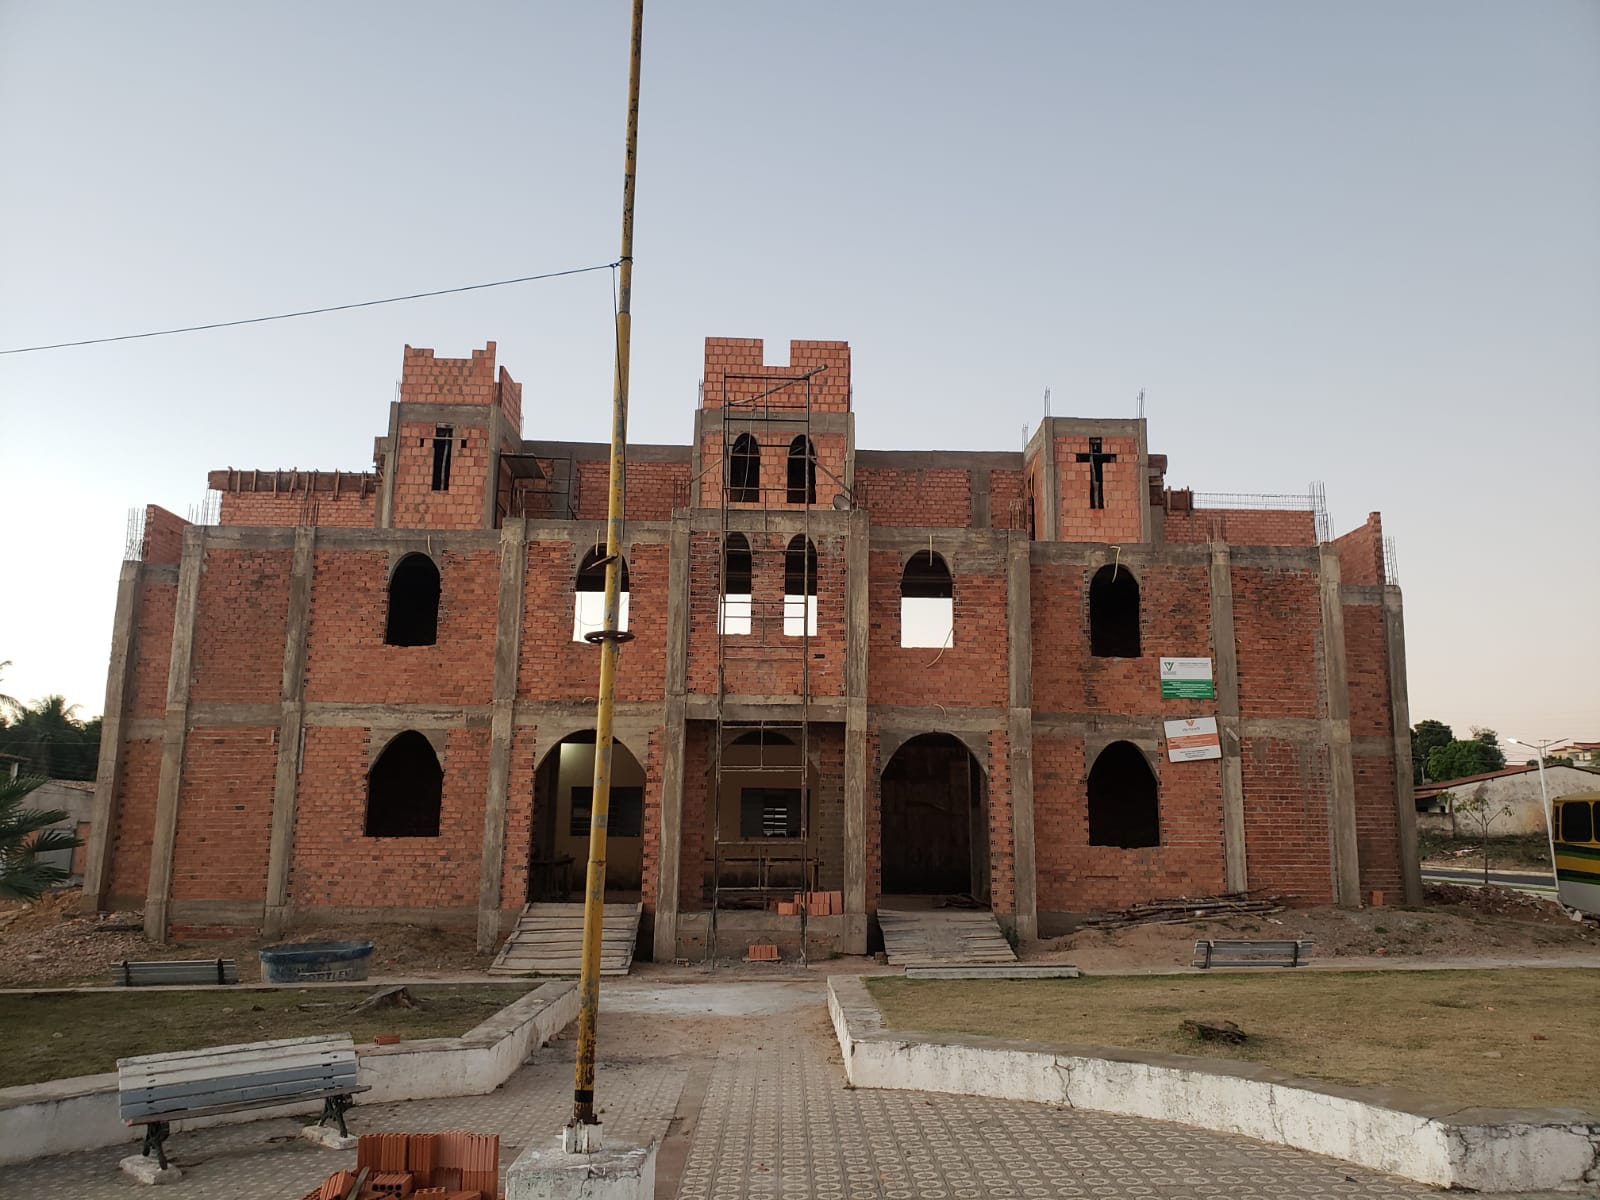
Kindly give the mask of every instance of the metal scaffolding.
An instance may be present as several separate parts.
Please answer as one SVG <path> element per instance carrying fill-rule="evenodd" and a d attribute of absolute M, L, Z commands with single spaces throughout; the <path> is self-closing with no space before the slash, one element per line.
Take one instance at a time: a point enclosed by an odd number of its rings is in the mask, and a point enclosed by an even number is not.
<path fill-rule="evenodd" d="M 718 959 L 719 914 L 736 910 L 773 910 L 795 893 L 815 890 L 817 866 L 812 844 L 811 667 L 818 600 L 818 560 L 812 536 L 818 466 L 812 432 L 812 383 L 819 369 L 786 378 L 725 374 L 722 378 L 722 451 L 717 491 L 718 539 L 715 570 L 696 573 L 716 580 L 716 712 L 711 769 L 712 845 L 707 961 Z M 779 788 L 785 803 L 771 804 L 759 794 L 759 821 L 747 822 L 743 792 L 734 829 L 724 828 L 724 783 L 732 777 L 798 777 L 798 789 Z M 760 717 L 729 718 L 730 672 L 738 679 L 798 679 L 797 690 Z M 777 574 L 758 566 L 782 555 L 784 586 L 780 596 L 761 584 Z M 783 482 L 775 487 L 770 479 L 772 447 L 786 447 Z M 802 962 L 806 960 L 808 904 L 800 903 L 797 913 Z M 752 396 L 734 401 L 732 388 L 757 383 Z M 735 744 L 745 751 L 734 757 L 753 761 L 728 761 Z M 797 789 L 797 812 L 790 806 Z"/>

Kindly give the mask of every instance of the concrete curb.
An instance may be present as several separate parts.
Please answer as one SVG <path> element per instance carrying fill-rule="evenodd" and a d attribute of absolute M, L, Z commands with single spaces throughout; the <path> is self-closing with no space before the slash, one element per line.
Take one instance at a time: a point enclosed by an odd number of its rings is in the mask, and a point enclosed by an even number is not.
<path fill-rule="evenodd" d="M 502 1084 L 532 1052 L 576 1018 L 579 1005 L 578 987 L 570 981 L 545 983 L 459 1038 L 424 1039 L 387 1046 L 358 1046 L 360 1083 L 372 1089 L 357 1096 L 358 1106 L 419 1099 L 486 1094 Z M 0 1164 L 19 1163 L 42 1157 L 139 1141 L 143 1130 L 126 1127 L 117 1115 L 117 1074 L 109 1073 L 0 1089 Z M 321 1112 L 321 1101 L 214 1116 L 194 1121 L 174 1122 L 174 1131 Z"/>
<path fill-rule="evenodd" d="M 1251 1064 L 1093 1048 L 1045 1050 L 1032 1043 L 886 1030 L 877 1007 L 860 977 L 830 977 L 829 1007 L 848 1079 L 856 1087 L 930 1091 L 1039 1102 L 1174 1122 L 1326 1155 L 1434 1186 L 1501 1192 L 1567 1190 L 1600 1181 L 1600 1117 L 1573 1109 L 1509 1110 L 1461 1109 L 1371 1089 L 1345 1088 L 1293 1077 Z"/>

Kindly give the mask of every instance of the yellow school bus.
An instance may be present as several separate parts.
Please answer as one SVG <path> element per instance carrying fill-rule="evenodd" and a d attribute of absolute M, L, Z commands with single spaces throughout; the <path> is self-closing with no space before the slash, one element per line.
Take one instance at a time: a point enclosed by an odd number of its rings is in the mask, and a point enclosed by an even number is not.
<path fill-rule="evenodd" d="M 1600 916 L 1600 791 L 1569 795 L 1555 800 L 1552 828 L 1558 896 L 1563 905 L 1589 915 Z"/>

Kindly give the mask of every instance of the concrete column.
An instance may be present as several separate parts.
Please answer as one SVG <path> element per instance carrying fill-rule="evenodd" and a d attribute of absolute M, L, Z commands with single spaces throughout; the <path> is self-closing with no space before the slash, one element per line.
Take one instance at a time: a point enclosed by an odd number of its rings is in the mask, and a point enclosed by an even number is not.
<path fill-rule="evenodd" d="M 171 880 L 187 728 L 187 710 L 190 690 L 199 585 L 204 563 L 207 527 L 191 525 L 184 530 L 172 635 L 167 699 L 162 739 L 162 749 L 145 910 L 145 936 L 152 941 L 165 944 L 168 934 Z"/>
<path fill-rule="evenodd" d="M 867 799 L 872 783 L 867 753 L 867 708 L 869 611 L 868 604 L 869 524 L 866 512 L 858 509 L 850 513 L 846 553 L 846 633 L 845 678 L 846 718 L 844 754 L 844 902 L 842 952 L 853 954 L 866 954 L 868 923 L 866 888 L 867 854 Z"/>
<path fill-rule="evenodd" d="M 114 841 L 115 803 L 121 780 L 120 772 L 123 725 L 132 679 L 130 668 L 133 632 L 137 623 L 140 597 L 141 562 L 123 562 L 120 574 L 102 722 L 92 815 L 81 908 L 91 912 L 103 909 L 109 882 Z"/>
<path fill-rule="evenodd" d="M 1329 811 L 1336 902 L 1343 907 L 1355 907 L 1360 905 L 1359 855 L 1356 828 L 1354 788 L 1340 566 L 1335 548 L 1330 543 L 1320 546 L 1319 586 L 1321 605 L 1327 714 L 1323 721 L 1323 735 L 1329 751 Z"/>
<path fill-rule="evenodd" d="M 1411 753 L 1408 691 L 1401 596 L 1398 586 L 1386 585 L 1383 590 L 1383 622 L 1386 660 L 1390 689 L 1391 719 L 1393 723 L 1395 797 L 1400 845 L 1402 881 L 1405 903 L 1410 905 L 1422 904 L 1422 884 L 1418 854 Z"/>
<path fill-rule="evenodd" d="M 1211 544 L 1210 593 L 1215 687 L 1222 758 L 1220 763 L 1225 861 L 1225 889 L 1230 892 L 1243 892 L 1249 888 L 1242 773 L 1240 707 L 1236 640 L 1231 582 L 1231 554 L 1227 543 L 1218 540 Z"/>
<path fill-rule="evenodd" d="M 499 940 L 500 904 L 511 757 L 520 652 L 520 637 L 526 568 L 526 519 L 508 519 L 501 530 L 499 550 L 499 580 L 490 747 L 480 870 L 477 942 L 480 953 L 492 952 Z"/>
<path fill-rule="evenodd" d="M 1039 480 L 1038 502 L 1041 508 L 1036 523 L 1039 540 L 1058 541 L 1060 537 L 1060 519 L 1058 498 L 1059 484 L 1055 454 L 1054 420 L 1047 417 L 1040 423 L 1043 435 L 1040 452 L 1042 456 Z"/>
<path fill-rule="evenodd" d="M 305 525 L 295 530 L 280 690 L 280 708 L 263 932 L 271 938 L 280 935 L 290 923 L 289 878 L 292 864 L 300 750 L 304 718 L 304 687 L 312 578 L 314 573 L 315 527 Z"/>
<path fill-rule="evenodd" d="M 399 454 L 400 403 L 396 401 L 391 403 L 391 409 L 387 442 L 380 482 L 380 490 L 376 507 L 376 526 L 383 529 L 392 528 L 393 502 Z"/>
<path fill-rule="evenodd" d="M 1007 534 L 1008 704 L 1008 734 L 1015 887 L 1015 927 L 1018 938 L 1035 939 L 1038 930 L 1032 760 L 1031 677 L 1032 658 L 1030 541 L 1025 532 L 1011 531 Z"/>
<path fill-rule="evenodd" d="M 685 720 L 690 594 L 690 545 L 688 508 L 675 511 L 669 538 L 669 558 L 665 695 L 665 723 L 662 764 L 660 824 L 658 831 L 656 901 L 653 926 L 653 959 L 658 962 L 669 962 L 676 958 L 681 858 L 685 739 Z"/>

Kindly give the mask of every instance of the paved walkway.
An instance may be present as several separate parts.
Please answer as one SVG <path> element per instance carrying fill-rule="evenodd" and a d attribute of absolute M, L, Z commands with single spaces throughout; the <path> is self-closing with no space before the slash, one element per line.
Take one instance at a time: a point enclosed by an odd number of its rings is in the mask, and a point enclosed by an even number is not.
<path fill-rule="evenodd" d="M 824 983 L 817 975 L 780 982 L 748 982 L 722 977 L 682 984 L 638 977 L 604 984 L 598 1095 L 609 1139 L 662 1139 L 657 1196 L 691 1200 L 977 1200 L 990 1197 L 1157 1197 L 1161 1198 L 1422 1197 L 1434 1190 L 1316 1156 L 1168 1124 L 1032 1104 L 920 1093 L 856 1090 L 846 1087 L 826 1014 Z M 176 1134 L 169 1146 L 187 1176 L 167 1197 L 299 1200 L 330 1172 L 353 1164 L 354 1153 L 319 1150 L 296 1138 L 297 1121 L 275 1120 Z M 527 1145 L 556 1135 L 570 1108 L 572 1043 L 564 1040 L 540 1051 L 503 1087 L 490 1096 L 357 1107 L 351 1132 L 468 1129 L 501 1134 L 504 1165 Z M 116 1161 L 134 1147 L 118 1147 L 0 1169 L 0 1195 L 49 1200 L 132 1200 L 140 1187 L 117 1170 Z"/>

